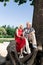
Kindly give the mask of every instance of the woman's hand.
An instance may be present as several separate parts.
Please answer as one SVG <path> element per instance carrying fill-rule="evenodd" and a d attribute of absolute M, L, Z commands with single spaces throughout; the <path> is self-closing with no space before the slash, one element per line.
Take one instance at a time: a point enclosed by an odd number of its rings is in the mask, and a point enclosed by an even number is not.
<path fill-rule="evenodd" d="M 24 36 L 21 36 L 22 39 L 24 39 Z"/>

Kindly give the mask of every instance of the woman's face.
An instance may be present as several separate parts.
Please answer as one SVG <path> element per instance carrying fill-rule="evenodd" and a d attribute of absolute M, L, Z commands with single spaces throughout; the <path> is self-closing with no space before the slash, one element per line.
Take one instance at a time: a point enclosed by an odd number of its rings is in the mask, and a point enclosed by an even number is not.
<path fill-rule="evenodd" d="M 20 29 L 23 29 L 23 25 L 20 25 Z"/>

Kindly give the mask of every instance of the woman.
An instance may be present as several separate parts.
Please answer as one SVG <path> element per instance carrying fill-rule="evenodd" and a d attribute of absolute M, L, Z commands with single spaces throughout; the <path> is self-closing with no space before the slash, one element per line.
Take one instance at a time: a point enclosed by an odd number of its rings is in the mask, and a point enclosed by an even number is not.
<path fill-rule="evenodd" d="M 24 47 L 25 49 L 25 38 L 23 36 L 23 26 L 21 24 L 17 30 L 16 29 L 16 34 L 15 38 L 16 42 L 16 46 L 17 52 L 20 52 L 20 56 L 18 57 L 23 58 L 23 53 L 22 55 L 23 51 Z"/>

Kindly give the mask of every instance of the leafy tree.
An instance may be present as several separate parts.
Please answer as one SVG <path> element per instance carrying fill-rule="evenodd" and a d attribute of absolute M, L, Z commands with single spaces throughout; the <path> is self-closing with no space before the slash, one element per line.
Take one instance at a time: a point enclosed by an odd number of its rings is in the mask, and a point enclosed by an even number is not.
<path fill-rule="evenodd" d="M 6 34 L 6 32 L 5 28 L 1 27 L 0 28 L 0 34 Z"/>
<path fill-rule="evenodd" d="M 27 0 L 12 0 L 17 3 L 19 4 L 17 5 L 20 5 L 27 2 Z M 4 6 L 6 6 L 6 2 L 10 2 L 10 0 L 0 0 L 0 2 L 4 2 Z M 34 3 L 35 0 L 30 0 L 28 1 L 32 1 L 31 5 L 34 5 L 35 1 Z"/>
<path fill-rule="evenodd" d="M 11 28 L 9 24 L 8 26 L 4 25 L 0 27 L 0 37 L 9 38 L 11 38 L 15 36 L 15 34 L 17 27 L 15 29 L 13 25 Z M 4 29 L 4 30 L 3 31 L 3 29 Z M 5 31 L 6 31 L 6 32 L 5 33 Z"/>
<path fill-rule="evenodd" d="M 8 35 L 11 35 L 9 36 L 14 37 L 14 33 L 15 29 L 12 27 L 11 27 L 8 25 L 6 29 Z"/>
<path fill-rule="evenodd" d="M 6 25 L 1 26 L 4 28 L 6 28 Z"/>
<path fill-rule="evenodd" d="M 14 34 L 14 38 L 16 34 L 16 29 L 19 27 L 15 27 Z"/>

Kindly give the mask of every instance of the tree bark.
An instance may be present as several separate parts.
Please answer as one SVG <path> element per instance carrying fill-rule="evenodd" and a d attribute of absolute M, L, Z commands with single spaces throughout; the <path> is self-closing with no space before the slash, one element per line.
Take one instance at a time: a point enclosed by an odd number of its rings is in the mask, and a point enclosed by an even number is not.
<path fill-rule="evenodd" d="M 36 35 L 37 43 L 43 45 L 43 0 L 35 0 L 34 11 L 33 16 L 33 20 L 32 24 L 36 32 Z"/>
<path fill-rule="evenodd" d="M 35 0 L 35 4 L 34 3 L 33 22 L 32 22 L 32 25 L 34 28 L 36 33 L 36 40 L 37 40 L 37 44 L 42 46 L 42 52 L 39 52 L 37 55 L 39 58 L 36 58 L 36 61 L 39 63 L 38 61 L 40 61 L 40 65 L 43 65 L 43 62 L 42 61 L 43 61 L 43 0 Z M 41 55 L 39 56 L 39 54 Z M 40 59 L 39 59 L 40 58 Z M 37 64 L 36 64 L 37 65 Z"/>

